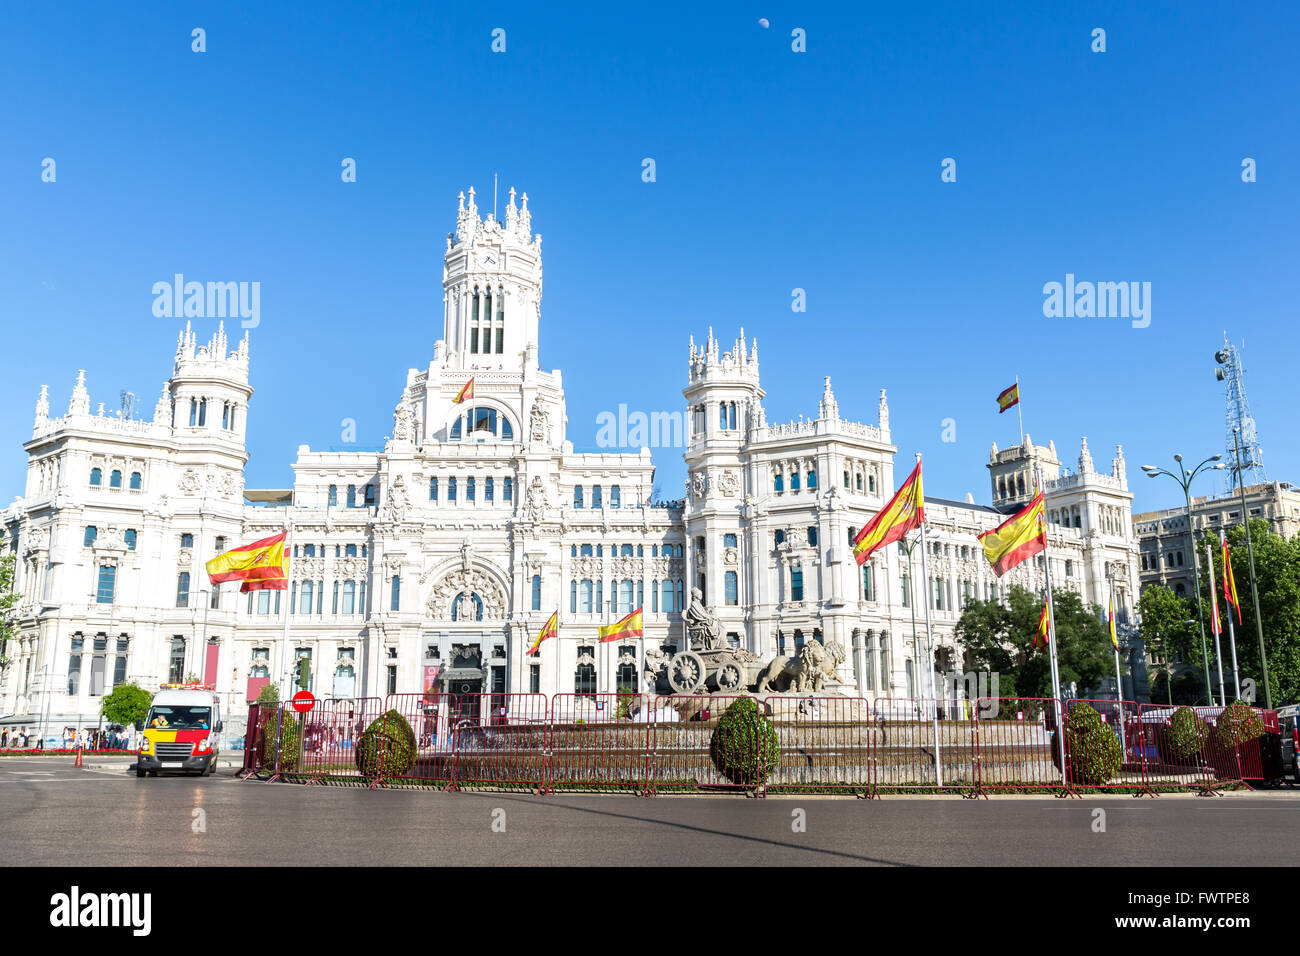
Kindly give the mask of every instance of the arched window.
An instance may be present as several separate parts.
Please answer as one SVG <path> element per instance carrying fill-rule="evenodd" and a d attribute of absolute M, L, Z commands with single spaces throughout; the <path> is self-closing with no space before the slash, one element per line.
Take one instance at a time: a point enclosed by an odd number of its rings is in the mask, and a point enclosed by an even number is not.
<path fill-rule="evenodd" d="M 796 567 L 791 569 L 791 600 L 797 602 L 803 600 L 803 577 L 801 568 Z"/>
<path fill-rule="evenodd" d="M 473 476 L 467 477 L 466 486 L 466 500 L 471 502 L 475 500 L 476 486 L 476 480 Z"/>
<path fill-rule="evenodd" d="M 593 546 L 589 544 L 585 544 L 580 546 L 579 552 L 580 556 L 587 557 L 593 556 Z"/>
<path fill-rule="evenodd" d="M 816 547 L 818 544 L 818 530 L 816 526 L 810 526 L 807 530 L 807 538 L 809 546 Z"/>
<path fill-rule="evenodd" d="M 429 490 L 429 500 L 436 501 L 438 500 L 438 477 L 433 475 L 430 479 Z"/>
<path fill-rule="evenodd" d="M 351 580 L 343 581 L 342 598 L 342 607 L 341 614 L 350 615 L 356 613 L 356 582 Z"/>
<path fill-rule="evenodd" d="M 115 489 L 120 489 L 122 485 L 122 472 L 119 470 L 113 470 L 110 475 L 110 488 Z"/>
<path fill-rule="evenodd" d="M 583 490 L 581 485 L 575 485 L 574 491 L 573 506 L 576 510 L 583 507 Z"/>
<path fill-rule="evenodd" d="M 679 579 L 676 584 L 676 609 L 680 611 L 684 609 L 684 596 L 683 581 Z"/>
<path fill-rule="evenodd" d="M 775 530 L 774 537 L 775 545 L 779 546 L 785 542 L 785 531 L 781 529 Z"/>
<path fill-rule="evenodd" d="M 190 582 L 190 572 L 180 572 L 178 576 L 175 606 L 179 608 L 183 608 L 188 606 Z"/>
<path fill-rule="evenodd" d="M 595 485 L 592 487 L 591 500 L 591 509 L 597 509 L 602 508 L 602 489 L 600 485 Z"/>
<path fill-rule="evenodd" d="M 725 602 L 727 606 L 738 606 L 738 576 L 736 571 L 726 571 L 725 576 L 724 590 L 725 596 Z"/>
<path fill-rule="evenodd" d="M 876 600 L 875 596 L 874 581 L 874 565 L 869 563 L 863 565 L 861 569 L 862 595 L 862 600 L 874 602 Z"/>
<path fill-rule="evenodd" d="M 719 405 L 719 428 L 726 431 L 728 424 L 727 403 L 721 402 Z"/>
<path fill-rule="evenodd" d="M 507 477 L 504 479 L 503 498 L 504 502 L 511 502 L 513 497 L 513 477 Z"/>
<path fill-rule="evenodd" d="M 674 590 L 672 581 L 668 580 L 664 580 L 661 585 L 662 601 L 662 611 L 669 614 L 675 610 L 674 603 Z"/>
<path fill-rule="evenodd" d="M 400 575 L 395 574 L 392 579 L 391 587 L 390 611 L 400 611 L 400 605 L 401 581 Z"/>
<path fill-rule="evenodd" d="M 97 467 L 91 469 L 90 478 L 90 485 L 98 487 L 102 485 L 102 470 Z"/>
<path fill-rule="evenodd" d="M 807 486 L 808 490 L 816 490 L 817 486 L 817 476 L 814 470 L 807 471 Z"/>
<path fill-rule="evenodd" d="M 592 580 L 588 579 L 584 579 L 580 582 L 579 595 L 579 612 L 588 614 L 593 613 L 593 600 L 594 586 Z"/>
<path fill-rule="evenodd" d="M 484 500 L 487 502 L 494 502 L 494 479 L 491 477 L 486 477 L 484 484 Z"/>
<path fill-rule="evenodd" d="M 83 547 L 92 547 L 95 543 L 97 539 L 97 526 L 86 526 L 83 538 Z"/>
<path fill-rule="evenodd" d="M 652 613 L 659 613 L 659 583 L 657 579 L 651 581 Z"/>
<path fill-rule="evenodd" d="M 620 556 L 625 557 L 629 557 L 633 556 L 634 550 L 632 544 L 623 544 L 620 548 Z"/>
<path fill-rule="evenodd" d="M 137 546 L 137 533 L 136 529 L 126 529 L 124 533 L 124 540 L 128 550 L 131 551 L 135 551 Z"/>
<path fill-rule="evenodd" d="M 531 609 L 537 611 L 541 609 L 541 575 L 533 575 L 531 579 Z"/>
<path fill-rule="evenodd" d="M 876 480 L 874 475 L 870 475 L 868 480 L 869 492 L 874 494 L 876 491 Z"/>
<path fill-rule="evenodd" d="M 453 476 L 448 478 L 447 487 L 447 496 L 449 501 L 453 502 L 457 500 L 457 478 Z"/>
<path fill-rule="evenodd" d="M 575 694 L 594 698 L 597 688 L 595 667 L 591 664 L 584 662 L 575 667 L 574 686 Z M 580 654 L 585 650 L 590 656 L 590 648 L 581 648 Z"/>
<path fill-rule="evenodd" d="M 621 504 L 621 493 L 619 485 L 612 485 L 610 491 L 610 508 L 620 508 Z"/>
<path fill-rule="evenodd" d="M 308 580 L 301 581 L 300 592 L 300 597 L 298 609 L 298 614 L 308 614 L 312 613 L 314 591 L 313 590 L 314 586 L 312 581 Z"/>
<path fill-rule="evenodd" d="M 633 602 L 634 592 L 634 586 L 632 580 L 625 579 L 620 583 L 617 612 L 623 614 L 630 613 L 634 608 Z"/>
<path fill-rule="evenodd" d="M 617 678 L 618 684 L 618 693 L 623 694 L 636 693 L 637 687 L 636 666 L 630 662 L 626 662 L 619 665 Z M 630 648 L 631 653 L 635 657 L 635 648 Z"/>
<path fill-rule="evenodd" d="M 800 478 L 798 470 L 793 470 L 790 475 L 790 488 L 791 492 L 800 490 Z"/>
<path fill-rule="evenodd" d="M 775 493 L 782 493 L 784 490 L 784 481 L 783 476 L 779 471 L 774 475 L 773 488 Z"/>
<path fill-rule="evenodd" d="M 501 419 L 501 438 L 505 441 L 513 441 L 513 429 L 509 420 L 503 415 Z"/>
<path fill-rule="evenodd" d="M 861 473 L 857 473 L 855 477 L 856 489 L 859 493 L 863 491 L 863 477 Z"/>
<path fill-rule="evenodd" d="M 206 423 L 206 409 L 207 401 L 205 397 L 199 400 L 198 419 L 198 427 L 204 427 Z"/>
<path fill-rule="evenodd" d="M 571 579 L 570 596 L 570 614 L 577 614 L 578 604 L 578 584 L 576 580 Z"/>
<path fill-rule="evenodd" d="M 356 498 L 356 489 L 355 485 L 348 485 L 347 490 L 347 508 L 355 508 L 357 503 Z"/>
<path fill-rule="evenodd" d="M 140 472 L 132 472 L 129 481 L 129 489 L 135 491 L 141 490 L 142 486 L 142 476 Z"/>
<path fill-rule="evenodd" d="M 734 430 L 737 426 L 737 406 L 735 402 L 730 402 L 728 410 L 728 428 Z"/>
<path fill-rule="evenodd" d="M 449 435 L 450 439 L 460 439 L 462 436 L 462 427 L 463 419 L 459 415 L 453 422 Z"/>
<path fill-rule="evenodd" d="M 843 472 L 843 486 L 845 490 L 850 490 L 850 474 L 847 470 Z"/>
<path fill-rule="evenodd" d="M 364 494 L 364 506 L 371 507 L 376 504 L 376 493 L 374 484 L 369 483 L 365 485 Z"/>

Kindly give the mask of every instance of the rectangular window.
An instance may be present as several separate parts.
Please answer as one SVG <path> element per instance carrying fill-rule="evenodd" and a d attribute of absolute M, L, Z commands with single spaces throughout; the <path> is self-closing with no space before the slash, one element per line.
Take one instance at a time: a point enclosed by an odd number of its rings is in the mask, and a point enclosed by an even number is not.
<path fill-rule="evenodd" d="M 172 641 L 169 662 L 169 681 L 175 683 L 183 682 L 184 676 L 185 640 L 180 636 L 175 636 Z"/>
<path fill-rule="evenodd" d="M 190 572 L 180 572 L 178 576 L 176 598 L 175 606 L 179 608 L 188 607 L 190 580 Z"/>
<path fill-rule="evenodd" d="M 513 477 L 507 477 L 504 479 L 503 500 L 506 502 L 512 502 L 513 486 Z"/>
<path fill-rule="evenodd" d="M 257 613 L 264 615 L 270 613 L 270 607 L 271 591 L 266 589 L 262 589 L 257 592 Z"/>
<path fill-rule="evenodd" d="M 99 569 L 96 596 L 96 604 L 112 604 L 114 599 L 116 567 L 111 565 L 102 565 Z"/>
<path fill-rule="evenodd" d="M 736 571 L 727 571 L 725 575 L 725 602 L 727 606 L 738 606 L 738 576 Z"/>
<path fill-rule="evenodd" d="M 118 639 L 117 644 L 117 654 L 114 667 L 113 676 L 113 685 L 118 686 L 126 681 L 128 643 L 127 639 Z"/>
<path fill-rule="evenodd" d="M 343 582 L 343 592 L 342 613 L 345 615 L 350 615 L 355 613 L 355 599 L 356 583 L 350 580 Z"/>
<path fill-rule="evenodd" d="M 494 479 L 490 477 L 485 478 L 484 499 L 487 502 L 494 502 Z"/>
<path fill-rule="evenodd" d="M 399 574 L 392 577 L 390 611 L 400 611 L 400 594 L 401 582 Z"/>
<path fill-rule="evenodd" d="M 395 665 L 389 665 L 387 668 L 386 694 L 395 694 L 397 691 L 397 669 Z"/>
<path fill-rule="evenodd" d="M 75 697 L 79 692 L 81 664 L 81 652 L 83 648 L 83 637 L 73 637 L 71 643 L 71 652 L 69 658 L 67 693 Z"/>
<path fill-rule="evenodd" d="M 531 665 L 530 670 L 529 685 L 530 693 L 540 693 L 540 665 Z"/>
<path fill-rule="evenodd" d="M 803 601 L 803 577 L 801 568 L 794 568 L 791 572 L 791 601 Z"/>
<path fill-rule="evenodd" d="M 457 500 L 457 479 L 454 477 L 449 477 L 447 484 L 447 497 L 449 501 L 453 502 Z"/>
<path fill-rule="evenodd" d="M 332 595 L 332 614 L 336 616 L 339 612 L 339 604 L 340 582 L 336 580 L 333 584 Z"/>

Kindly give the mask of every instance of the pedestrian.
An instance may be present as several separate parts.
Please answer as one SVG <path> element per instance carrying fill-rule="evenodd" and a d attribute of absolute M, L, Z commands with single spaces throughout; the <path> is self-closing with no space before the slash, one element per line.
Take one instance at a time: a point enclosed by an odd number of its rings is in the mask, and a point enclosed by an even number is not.
<path fill-rule="evenodd" d="M 9 732 L 7 727 L 0 731 L 0 749 L 7 749 L 9 740 Z"/>

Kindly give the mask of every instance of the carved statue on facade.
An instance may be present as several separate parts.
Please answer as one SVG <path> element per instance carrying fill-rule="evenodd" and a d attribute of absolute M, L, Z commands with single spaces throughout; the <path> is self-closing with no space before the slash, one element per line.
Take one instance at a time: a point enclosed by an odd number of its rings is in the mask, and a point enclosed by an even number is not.
<path fill-rule="evenodd" d="M 720 622 L 709 613 L 703 602 L 703 596 L 699 588 L 692 588 L 690 603 L 684 613 L 684 619 L 690 648 L 694 650 L 716 650 L 721 648 L 725 641 Z"/>

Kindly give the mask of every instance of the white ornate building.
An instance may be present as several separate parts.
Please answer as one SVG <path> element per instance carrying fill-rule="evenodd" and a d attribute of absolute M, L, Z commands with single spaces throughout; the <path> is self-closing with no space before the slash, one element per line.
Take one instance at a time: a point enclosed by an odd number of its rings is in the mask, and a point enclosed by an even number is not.
<path fill-rule="evenodd" d="M 639 685 L 646 650 L 683 644 L 682 607 L 697 586 L 732 642 L 765 657 L 791 653 L 806 640 L 838 641 L 847 652 L 841 681 L 867 696 L 923 694 L 912 622 L 923 628 L 906 554 L 890 546 L 860 570 L 851 559 L 850 537 L 884 504 L 913 462 L 896 456 L 883 389 L 873 424 L 842 419 L 827 378 L 815 418 L 776 426 L 764 419 L 756 343 L 691 345 L 686 389 L 688 490 L 684 502 L 651 503 L 654 469 L 649 453 L 576 453 L 567 438 L 562 374 L 538 367 L 542 238 L 532 233 L 526 194 L 517 207 L 512 189 L 504 222 L 480 218 L 471 189 L 447 243 L 444 268 L 444 333 L 427 368 L 409 370 L 384 451 L 298 451 L 291 490 L 244 490 L 245 428 L 252 394 L 248 335 L 232 349 L 221 327 L 202 345 L 187 323 L 151 421 L 93 412 L 82 372 L 63 417 L 51 418 L 45 386 L 37 404 L 25 493 L 1 513 L 6 549 L 17 554 L 18 638 L 8 643 L 0 683 L 0 723 L 55 726 L 96 720 L 101 695 L 123 679 L 151 687 L 192 674 L 215 682 L 235 715 L 252 678 L 277 678 L 287 611 L 291 652 L 312 659 L 312 690 L 320 697 L 421 691 L 431 679 L 450 691 L 595 692 Z M 1042 586 L 1036 562 L 995 580 L 974 539 L 1029 499 L 1035 462 L 1045 472 L 1055 582 L 1103 605 L 1112 576 L 1124 620 L 1137 590 L 1137 550 L 1122 454 L 1118 449 L 1109 475 L 1095 471 L 1085 439 L 1076 474 L 1063 473 L 1053 447 L 1026 441 L 989 458 L 993 505 L 927 498 L 931 580 L 926 583 L 943 672 L 959 665 L 951 638 L 963 598 L 1005 594 L 1011 584 Z M 278 533 L 292 523 L 291 590 L 249 594 L 208 585 L 202 563 L 224 549 Z M 595 629 L 640 605 L 645 611 L 644 641 L 598 648 Z M 535 633 L 558 608 L 561 634 L 534 657 L 524 655 Z M 457 406 L 452 400 L 472 376 L 474 398 Z"/>

